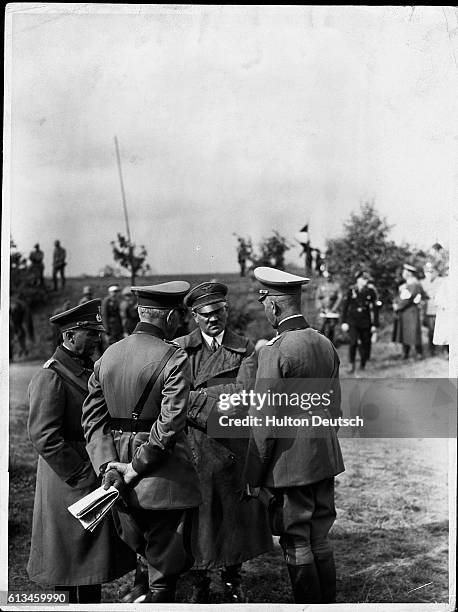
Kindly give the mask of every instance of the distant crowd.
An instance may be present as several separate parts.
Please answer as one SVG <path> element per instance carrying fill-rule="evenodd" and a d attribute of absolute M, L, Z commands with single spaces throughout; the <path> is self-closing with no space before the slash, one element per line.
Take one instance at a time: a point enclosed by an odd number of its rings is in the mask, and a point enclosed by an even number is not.
<path fill-rule="evenodd" d="M 417 358 L 423 358 L 422 325 L 428 329 L 428 349 L 431 356 L 436 355 L 438 345 L 448 352 L 449 334 L 448 311 L 450 307 L 448 293 L 448 277 L 439 275 L 431 262 L 426 262 L 423 271 L 423 281 L 419 280 L 420 273 L 416 267 L 405 262 L 402 269 L 402 281 L 397 288 L 396 295 L 391 306 L 394 313 L 392 341 L 402 344 L 403 357 L 406 361 L 411 355 L 411 351 L 415 350 Z M 379 299 L 374 279 L 365 271 L 356 274 L 355 284 L 343 291 L 338 283 L 334 282 L 330 274 L 324 271 L 325 280 L 318 288 L 316 296 L 317 306 L 320 313 L 320 331 L 336 344 L 343 342 L 349 342 L 349 351 L 350 373 L 355 371 L 356 354 L 359 347 L 360 361 L 360 368 L 364 369 L 371 355 L 371 343 L 376 340 L 379 323 L 379 313 L 382 303 Z"/>

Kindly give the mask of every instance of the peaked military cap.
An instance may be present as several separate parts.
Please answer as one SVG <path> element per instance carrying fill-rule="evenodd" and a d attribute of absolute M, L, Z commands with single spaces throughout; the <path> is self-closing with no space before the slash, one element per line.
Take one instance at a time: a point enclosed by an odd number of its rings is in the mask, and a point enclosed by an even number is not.
<path fill-rule="evenodd" d="M 202 314 L 209 313 L 222 308 L 227 302 L 226 295 L 227 297 L 228 287 L 222 283 L 210 281 L 202 283 L 193 288 L 185 297 L 184 304 L 188 307 Z"/>
<path fill-rule="evenodd" d="M 416 267 L 411 265 L 407 263 L 404 263 L 403 266 L 404 269 L 413 273 L 417 273 L 417 269 Z"/>
<path fill-rule="evenodd" d="M 171 281 L 163 283 L 149 286 L 135 286 L 131 287 L 131 291 L 137 296 L 138 306 L 142 306 L 160 309 L 169 309 L 181 307 L 183 298 L 189 290 L 190 284 L 185 281 Z"/>
<path fill-rule="evenodd" d="M 102 332 L 106 331 L 103 325 L 100 309 L 101 303 L 101 299 L 95 299 L 87 301 L 83 304 L 57 314 L 50 318 L 50 322 L 56 325 L 59 329 L 62 332 L 74 329 L 88 329 Z"/>
<path fill-rule="evenodd" d="M 286 295 L 291 295 L 300 296 L 301 286 L 309 282 L 309 278 L 303 277 L 270 267 L 259 267 L 254 269 L 254 276 L 259 281 L 263 288 L 259 290 L 260 297 L 258 299 L 261 303 L 267 295 L 275 296 Z"/>

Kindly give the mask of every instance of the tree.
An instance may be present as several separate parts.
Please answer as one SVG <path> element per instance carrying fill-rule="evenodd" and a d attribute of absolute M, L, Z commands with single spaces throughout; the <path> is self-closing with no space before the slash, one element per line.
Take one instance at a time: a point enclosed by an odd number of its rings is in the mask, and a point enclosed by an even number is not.
<path fill-rule="evenodd" d="M 386 219 L 381 217 L 376 210 L 373 202 L 366 202 L 361 205 L 359 212 L 352 213 L 349 220 L 344 224 L 344 232 L 342 236 L 337 238 L 328 240 L 326 258 L 328 271 L 337 277 L 343 287 L 347 287 L 354 282 L 355 274 L 361 270 L 369 272 L 374 279 L 375 285 L 383 302 L 391 302 L 393 296 L 400 278 L 400 270 L 403 263 L 407 261 L 413 265 L 421 264 L 421 251 L 416 252 L 408 244 L 396 245 L 394 241 L 389 239 L 391 228 Z"/>
<path fill-rule="evenodd" d="M 140 246 L 140 251 L 136 254 L 136 245 L 119 233 L 117 235 L 117 241 L 111 241 L 114 260 L 122 267 L 128 270 L 131 276 L 131 284 L 135 286 L 135 280 L 140 272 L 143 276 L 150 270 L 150 266 L 146 262 L 147 252 L 144 246 Z"/>
<path fill-rule="evenodd" d="M 281 235 L 278 231 L 274 230 L 273 231 L 272 235 L 262 240 L 259 244 L 260 253 L 258 254 L 253 253 L 250 257 L 253 265 L 252 267 L 263 266 L 269 266 L 284 270 L 285 266 L 285 254 L 291 247 L 286 238 Z"/>

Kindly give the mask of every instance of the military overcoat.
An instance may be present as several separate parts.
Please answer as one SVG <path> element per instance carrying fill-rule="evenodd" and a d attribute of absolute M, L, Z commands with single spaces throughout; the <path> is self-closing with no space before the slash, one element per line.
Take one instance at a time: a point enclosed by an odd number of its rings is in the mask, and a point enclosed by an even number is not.
<path fill-rule="evenodd" d="M 53 360 L 62 364 L 79 380 L 82 388 L 86 388 L 90 372 L 80 360 L 72 357 L 69 351 L 59 346 L 51 359 L 31 380 L 28 391 L 30 409 L 28 427 L 31 442 L 39 454 L 33 517 L 30 557 L 27 568 L 30 579 L 37 583 L 51 585 L 85 585 L 111 581 L 121 576 L 135 566 L 135 557 L 117 535 L 110 514 L 92 534 L 85 530 L 69 512 L 66 508 L 101 485 L 87 456 L 81 422 L 81 411 L 84 394 L 50 368 Z"/>
<path fill-rule="evenodd" d="M 266 486 L 276 488 L 294 487 L 311 484 L 334 476 L 345 470 L 335 427 L 324 426 L 315 428 L 300 427 L 295 430 L 292 437 L 275 436 L 267 427 L 254 428 L 250 441 L 245 474 L 248 483 L 253 486 Z M 276 391 L 275 383 L 293 379 L 313 379 L 313 392 L 318 384 L 324 385 L 330 380 L 333 393 L 333 399 L 328 409 L 318 408 L 310 413 L 298 408 L 296 416 L 317 415 L 327 419 L 336 418 L 342 414 L 340 409 L 339 360 L 337 353 L 331 342 L 315 330 L 310 328 L 302 316 L 297 316 L 289 319 L 279 326 L 279 334 L 260 350 L 255 389 L 255 393 L 265 393 L 267 388 Z M 274 407 L 273 412 L 278 417 L 284 416 L 284 410 L 282 406 Z M 260 415 L 255 406 L 251 412 L 255 415 Z M 284 387 L 285 393 L 289 389 Z"/>
<path fill-rule="evenodd" d="M 256 369 L 256 359 L 253 345 L 249 340 L 226 329 L 220 346 L 215 352 L 210 354 L 204 343 L 200 329 L 196 329 L 175 341 L 186 350 L 191 366 L 192 386 L 188 416 L 192 425 L 187 430 L 200 480 L 203 500 L 194 518 L 192 534 L 192 549 L 195 560 L 194 569 L 211 569 L 240 563 L 272 549 L 272 540 L 264 507 L 256 500 L 241 500 L 243 488 L 242 475 L 248 439 L 214 439 L 206 435 L 207 419 L 216 406 L 216 399 L 221 392 L 230 393 L 242 388 L 248 388 L 254 380 Z M 222 384 L 226 378 L 228 384 Z"/>
<path fill-rule="evenodd" d="M 87 442 L 87 449 L 94 468 L 97 472 L 109 461 L 132 462 L 133 468 L 141 475 L 127 498 L 130 506 L 151 510 L 184 509 L 197 506 L 201 499 L 197 474 L 193 464 L 191 451 L 184 432 L 190 384 L 189 364 L 185 352 L 178 347 L 164 341 L 161 330 L 153 325 L 142 322 L 137 325 L 132 335 L 109 347 L 95 365 L 94 372 L 89 381 L 89 395 L 83 406 L 82 422 Z M 132 413 L 151 376 L 168 351 L 170 355 L 145 403 L 139 419 L 153 423 L 146 429 L 138 427 L 135 433 L 120 426 L 112 427 L 112 419 L 131 419 Z"/>

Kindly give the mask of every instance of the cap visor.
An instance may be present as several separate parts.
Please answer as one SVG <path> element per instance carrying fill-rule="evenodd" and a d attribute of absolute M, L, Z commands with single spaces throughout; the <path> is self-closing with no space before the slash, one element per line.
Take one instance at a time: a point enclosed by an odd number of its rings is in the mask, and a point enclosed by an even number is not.
<path fill-rule="evenodd" d="M 199 314 L 207 314 L 213 312 L 222 308 L 227 305 L 227 302 L 223 301 L 219 301 L 221 302 L 217 302 L 210 304 L 204 305 L 195 309 Z"/>
<path fill-rule="evenodd" d="M 78 329 L 87 329 L 96 331 L 105 332 L 107 331 L 103 325 L 93 323 L 95 324 L 90 324 L 83 326 L 78 327 Z"/>

